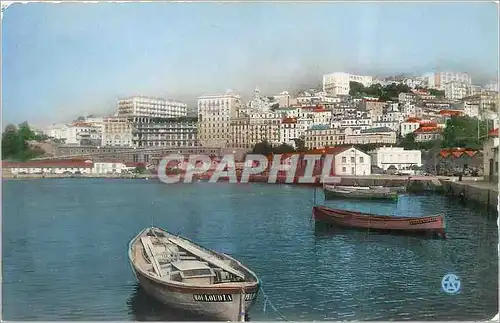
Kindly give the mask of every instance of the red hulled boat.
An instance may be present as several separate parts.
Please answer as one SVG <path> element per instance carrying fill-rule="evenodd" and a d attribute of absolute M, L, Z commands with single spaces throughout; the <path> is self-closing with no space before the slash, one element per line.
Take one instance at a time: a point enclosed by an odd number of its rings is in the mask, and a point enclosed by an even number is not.
<path fill-rule="evenodd" d="M 444 215 L 440 215 L 421 217 L 388 216 L 365 213 L 336 209 L 320 206 L 313 206 L 313 217 L 316 222 L 343 227 L 387 231 L 406 233 L 414 233 L 429 234 L 439 236 L 445 238 L 445 231 L 446 227 Z"/>

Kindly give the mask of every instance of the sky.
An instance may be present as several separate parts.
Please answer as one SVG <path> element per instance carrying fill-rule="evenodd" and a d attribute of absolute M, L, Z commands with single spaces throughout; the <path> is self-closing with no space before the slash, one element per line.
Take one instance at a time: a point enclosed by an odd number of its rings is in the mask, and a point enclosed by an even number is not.
<path fill-rule="evenodd" d="M 314 87 L 321 83 L 323 74 L 340 71 L 365 75 L 383 75 L 431 72 L 436 69 L 470 72 L 474 83 L 497 80 L 499 39 L 497 4 L 492 3 L 247 3 L 125 3 L 13 4 L 5 10 L 2 22 L 2 125 L 28 120 L 30 124 L 41 125 L 72 120 L 83 113 L 102 114 L 115 112 L 117 98 L 135 95 L 148 95 L 180 100 L 195 108 L 197 97 L 204 94 L 218 94 L 232 88 L 244 96 L 251 94 L 257 85 L 264 94 L 272 95 L 284 90 Z"/>

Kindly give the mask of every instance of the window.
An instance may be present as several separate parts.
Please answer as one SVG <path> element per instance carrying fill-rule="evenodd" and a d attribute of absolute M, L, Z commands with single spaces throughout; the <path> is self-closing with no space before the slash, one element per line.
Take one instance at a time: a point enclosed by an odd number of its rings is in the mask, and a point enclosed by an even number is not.
<path fill-rule="evenodd" d="M 342 157 L 342 163 L 346 163 L 346 157 L 344 157 L 346 156 Z M 345 169 L 344 167 L 343 169 Z M 345 173 L 345 170 L 344 171 Z"/>
<path fill-rule="evenodd" d="M 351 169 L 351 174 L 354 175 L 355 175 L 355 169 L 353 166 Z"/>
<path fill-rule="evenodd" d="M 362 157 L 360 157 L 359 160 L 360 163 L 364 163 L 364 158 Z"/>
<path fill-rule="evenodd" d="M 355 163 L 355 157 L 351 157 L 351 163 Z"/>
<path fill-rule="evenodd" d="M 342 172 L 345 173 L 346 171 L 346 167 L 342 167 Z M 344 156 L 344 158 L 345 158 L 345 157 Z"/>

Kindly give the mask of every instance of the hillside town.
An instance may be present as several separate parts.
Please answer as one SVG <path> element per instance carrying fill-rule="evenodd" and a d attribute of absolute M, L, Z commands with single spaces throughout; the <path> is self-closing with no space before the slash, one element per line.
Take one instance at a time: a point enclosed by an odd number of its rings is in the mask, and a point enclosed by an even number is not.
<path fill-rule="evenodd" d="M 339 72 L 322 76 L 322 88 L 303 90 L 293 94 L 287 91 L 275 94 L 263 93 L 257 86 L 250 100 L 245 102 L 239 94 L 230 90 L 220 94 L 201 95 L 198 99 L 195 113 L 190 113 L 187 104 L 172 99 L 140 96 L 119 98 L 114 115 L 98 117 L 92 115 L 79 117 L 72 122 L 52 125 L 43 129 L 32 129 L 40 140 L 31 140 L 30 144 L 38 150 L 37 156 L 27 164 L 4 162 L 4 168 L 13 172 L 53 172 L 52 168 L 59 169 L 55 172 L 118 173 L 140 164 L 153 169 L 165 154 L 173 152 L 188 154 L 200 153 L 218 156 L 229 152 L 241 157 L 251 151 L 263 154 L 318 150 L 341 146 L 354 146 L 361 157 L 343 156 L 336 173 L 344 175 L 369 175 L 373 173 L 413 173 L 417 171 L 448 175 L 468 169 L 472 173 L 496 178 L 498 171 L 498 84 L 474 85 L 469 74 L 458 72 L 437 72 L 418 77 L 394 77 L 382 79 Z M 67 167 L 68 161 L 85 159 L 97 165 Z M 59 167 L 62 159 L 65 167 Z"/>

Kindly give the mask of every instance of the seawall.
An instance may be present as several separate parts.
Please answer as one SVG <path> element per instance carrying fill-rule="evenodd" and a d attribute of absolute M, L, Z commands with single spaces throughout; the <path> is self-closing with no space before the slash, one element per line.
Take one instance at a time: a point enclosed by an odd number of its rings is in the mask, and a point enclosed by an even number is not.
<path fill-rule="evenodd" d="M 458 198 L 465 202 L 473 202 L 488 206 L 488 208 L 498 210 L 498 183 L 493 183 L 481 181 L 463 181 L 441 180 L 444 194 L 449 196 Z"/>

